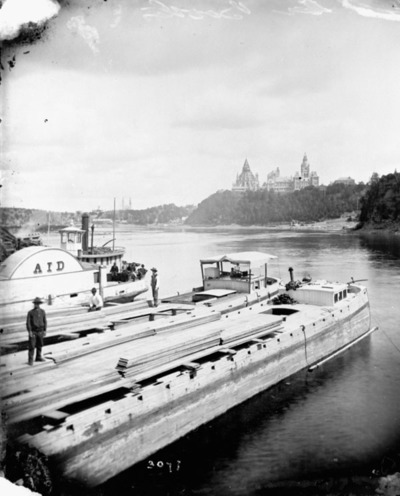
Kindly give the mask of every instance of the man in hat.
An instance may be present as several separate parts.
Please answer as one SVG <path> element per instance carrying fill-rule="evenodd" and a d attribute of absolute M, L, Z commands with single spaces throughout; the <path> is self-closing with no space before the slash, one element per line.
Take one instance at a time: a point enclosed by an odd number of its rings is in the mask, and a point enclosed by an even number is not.
<path fill-rule="evenodd" d="M 33 366 L 34 354 L 36 348 L 36 361 L 41 362 L 47 361 L 42 356 L 42 349 L 47 328 L 46 312 L 39 306 L 44 302 L 39 298 L 37 297 L 33 300 L 34 308 L 28 312 L 27 317 L 26 325 L 29 337 L 28 360 L 29 365 Z"/>
<path fill-rule="evenodd" d="M 102 298 L 100 294 L 97 294 L 97 290 L 96 288 L 92 288 L 91 293 L 92 291 L 92 295 L 89 302 L 89 311 L 93 311 L 100 310 L 103 306 L 103 302 Z"/>
<path fill-rule="evenodd" d="M 159 278 L 158 274 L 157 269 L 153 267 L 151 270 L 152 271 L 151 282 L 151 286 L 153 298 L 153 303 L 154 307 L 158 307 L 158 302 L 159 282 Z"/>

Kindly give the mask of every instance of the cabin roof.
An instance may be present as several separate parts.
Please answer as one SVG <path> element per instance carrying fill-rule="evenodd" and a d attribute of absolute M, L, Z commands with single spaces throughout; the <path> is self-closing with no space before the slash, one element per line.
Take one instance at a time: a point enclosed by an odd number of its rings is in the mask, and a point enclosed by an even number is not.
<path fill-rule="evenodd" d="M 326 282 L 324 281 L 320 282 L 318 281 L 314 283 L 307 284 L 297 289 L 297 291 L 309 291 L 328 292 L 332 293 L 333 292 L 341 291 L 347 289 L 347 285 L 343 283 L 335 282 Z"/>
<path fill-rule="evenodd" d="M 70 233 L 68 232 L 77 233 L 82 233 L 86 232 L 86 231 L 79 228 L 80 227 L 73 226 L 69 226 L 64 228 L 63 228 L 59 230 L 59 233 Z"/>
<path fill-rule="evenodd" d="M 234 253 L 212 257 L 200 260 L 201 263 L 205 263 L 230 262 L 234 264 L 240 264 L 240 263 L 253 265 L 261 265 L 279 257 L 265 253 L 254 251 L 249 251 L 247 252 L 242 252 Z"/>
<path fill-rule="evenodd" d="M 40 246 L 33 246 L 29 247 L 23 248 L 13 253 L 6 258 L 0 265 L 0 280 L 11 279 L 16 270 L 30 258 L 47 251 L 54 252 L 60 252 L 64 258 L 67 257 L 67 258 L 71 257 L 83 269 L 82 265 L 73 255 L 66 251 L 59 248 Z"/>
<path fill-rule="evenodd" d="M 196 293 L 198 294 L 217 298 L 221 298 L 221 297 L 236 293 L 236 291 L 234 290 L 220 289 L 212 289 L 210 290 L 203 291 Z"/>

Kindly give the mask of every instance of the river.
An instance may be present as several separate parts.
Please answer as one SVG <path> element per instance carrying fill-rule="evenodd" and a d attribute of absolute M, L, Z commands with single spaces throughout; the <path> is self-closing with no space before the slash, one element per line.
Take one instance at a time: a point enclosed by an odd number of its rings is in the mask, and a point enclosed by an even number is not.
<path fill-rule="evenodd" d="M 118 244 L 127 247 L 126 260 L 145 263 L 148 268 L 156 266 L 160 274 L 161 294 L 166 296 L 201 284 L 199 259 L 211 255 L 256 250 L 278 255 L 279 261 L 271 266 L 270 274 L 280 276 L 285 283 L 289 280 L 288 267 L 293 267 L 296 280 L 308 274 L 314 279 L 341 281 L 364 279 L 369 292 L 373 326 L 379 326 L 379 330 L 350 350 L 311 372 L 303 371 L 248 401 L 96 489 L 95 494 L 110 496 L 114 494 L 157 495 L 176 495 L 180 494 L 257 496 L 263 494 L 299 494 L 299 486 L 307 494 L 312 494 L 313 481 L 323 479 L 334 485 L 331 494 L 340 494 L 334 481 L 371 475 L 373 470 L 384 474 L 400 470 L 400 399 L 398 378 L 400 374 L 400 236 L 385 234 L 336 233 L 280 231 L 261 229 L 152 229 L 124 226 L 117 230 Z"/>

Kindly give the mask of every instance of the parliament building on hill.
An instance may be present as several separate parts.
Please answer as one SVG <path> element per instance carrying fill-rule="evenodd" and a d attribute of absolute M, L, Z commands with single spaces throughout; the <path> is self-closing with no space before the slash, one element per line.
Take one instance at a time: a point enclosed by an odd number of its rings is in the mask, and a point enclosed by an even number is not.
<path fill-rule="evenodd" d="M 246 157 L 241 173 L 237 174 L 236 181 L 233 185 L 232 190 L 239 192 L 243 192 L 247 190 L 255 191 L 260 189 L 259 182 L 258 174 L 254 174 L 251 172 L 249 164 Z"/>
<path fill-rule="evenodd" d="M 319 177 L 315 171 L 310 171 L 310 165 L 306 154 L 305 153 L 300 168 L 300 173 L 296 172 L 294 176 L 286 177 L 280 175 L 280 171 L 278 167 L 267 175 L 267 181 L 261 186 L 269 191 L 273 190 L 280 193 L 287 193 L 303 189 L 309 186 L 319 187 Z M 258 174 L 253 174 L 251 170 L 247 159 L 246 159 L 241 173 L 237 175 L 236 182 L 233 184 L 232 191 L 236 191 L 241 192 L 249 190 L 254 191 L 260 189 Z"/>

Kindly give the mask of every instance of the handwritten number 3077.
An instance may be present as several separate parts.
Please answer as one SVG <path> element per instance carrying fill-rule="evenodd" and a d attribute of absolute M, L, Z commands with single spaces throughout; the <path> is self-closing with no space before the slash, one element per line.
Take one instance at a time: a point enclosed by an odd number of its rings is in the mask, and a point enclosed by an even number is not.
<path fill-rule="evenodd" d="M 174 472 L 178 472 L 180 470 L 181 462 L 180 460 L 176 460 L 175 462 L 167 462 L 169 461 L 164 462 L 160 460 L 156 462 L 152 461 L 154 460 L 149 460 L 147 464 L 147 469 L 151 470 L 156 469 L 167 469 L 170 473 Z"/>

